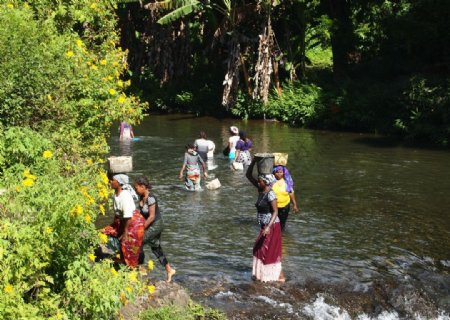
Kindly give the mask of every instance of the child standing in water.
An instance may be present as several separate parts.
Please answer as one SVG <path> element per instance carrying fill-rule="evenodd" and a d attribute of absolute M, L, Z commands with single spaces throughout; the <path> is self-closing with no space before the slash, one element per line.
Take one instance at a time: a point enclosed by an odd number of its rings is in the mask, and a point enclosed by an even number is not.
<path fill-rule="evenodd" d="M 120 134 L 120 140 L 131 140 L 134 138 L 134 134 L 132 126 L 126 122 L 122 121 L 119 128 Z"/>
<path fill-rule="evenodd" d="M 200 166 L 201 165 L 203 169 L 203 174 L 206 179 L 208 177 L 207 170 L 205 163 L 198 153 L 195 150 L 195 145 L 191 144 L 186 145 L 186 150 L 182 167 L 179 174 L 179 178 L 183 180 L 184 171 L 186 168 L 185 186 L 187 190 L 196 191 L 201 189 L 200 183 L 201 179 L 201 175 Z"/>
<path fill-rule="evenodd" d="M 145 176 L 140 176 L 135 180 L 134 187 L 140 198 L 139 207 L 141 215 L 145 218 L 145 230 L 143 242 L 143 246 L 149 246 L 152 251 L 166 271 L 167 275 L 167 282 L 171 282 L 172 276 L 176 273 L 175 269 L 171 267 L 161 247 L 160 242 L 161 235 L 164 227 L 162 216 L 159 209 L 158 202 L 156 198 L 151 190 L 152 188 L 148 180 Z"/>

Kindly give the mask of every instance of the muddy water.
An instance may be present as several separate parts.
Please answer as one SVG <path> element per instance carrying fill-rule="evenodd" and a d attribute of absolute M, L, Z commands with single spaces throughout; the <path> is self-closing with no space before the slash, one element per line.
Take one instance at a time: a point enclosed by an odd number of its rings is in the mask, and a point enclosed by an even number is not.
<path fill-rule="evenodd" d="M 450 305 L 450 153 L 446 151 L 403 147 L 377 136 L 304 130 L 273 122 L 221 120 L 186 116 L 149 116 L 134 132 L 141 140 L 128 143 L 119 142 L 115 129 L 110 140 L 111 155 L 133 155 L 134 171 L 130 176 L 147 175 L 153 184 L 166 222 L 166 229 L 163 235 L 163 248 L 177 272 L 175 280 L 189 289 L 195 299 L 224 311 L 233 319 L 428 319 L 432 318 L 449 319 Z M 288 281 L 283 285 L 269 285 L 250 281 L 252 246 L 258 232 L 254 203 L 258 193 L 241 172 L 231 172 L 228 160 L 220 153 L 228 138 L 227 129 L 231 124 L 244 129 L 255 144 L 254 152 L 289 152 L 289 168 L 294 178 L 296 194 L 301 213 L 290 215 L 283 238 L 283 267 Z M 215 163 L 218 167 L 210 172 L 210 179 L 219 178 L 223 186 L 218 190 L 193 193 L 183 190 L 178 174 L 182 163 L 185 144 L 194 140 L 202 129 L 217 145 Z M 164 278 L 163 268 L 156 268 L 151 277 Z"/>

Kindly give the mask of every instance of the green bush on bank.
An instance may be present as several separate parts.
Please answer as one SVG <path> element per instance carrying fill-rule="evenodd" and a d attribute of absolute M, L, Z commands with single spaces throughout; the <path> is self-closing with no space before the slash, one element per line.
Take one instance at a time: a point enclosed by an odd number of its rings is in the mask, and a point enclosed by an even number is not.
<path fill-rule="evenodd" d="M 125 90 L 129 83 L 120 79 L 127 67 L 125 61 L 126 53 L 116 46 L 118 38 L 114 30 L 115 23 L 113 7 L 109 1 L 91 1 L 62 2 L 55 6 L 53 1 L 40 0 L 28 2 L 16 1 L 0 4 L 0 66 L 3 75 L 0 79 L 0 267 L 0 319 L 111 319 L 120 308 L 145 288 L 137 280 L 137 273 L 126 268 L 118 269 L 108 260 L 95 264 L 94 249 L 106 239 L 95 229 L 94 222 L 98 215 L 105 213 L 106 202 L 110 194 L 106 175 L 101 162 L 108 149 L 106 139 L 113 121 L 125 119 L 133 123 L 140 121 L 142 106 L 136 98 L 126 95 Z"/>
<path fill-rule="evenodd" d="M 189 307 L 183 309 L 179 308 L 169 307 L 164 307 L 156 309 L 149 309 L 141 313 L 139 318 L 142 320 L 195 320 L 199 319 L 204 320 L 223 320 L 227 319 L 226 315 L 216 310 L 204 307 L 191 301 L 188 306 Z"/>

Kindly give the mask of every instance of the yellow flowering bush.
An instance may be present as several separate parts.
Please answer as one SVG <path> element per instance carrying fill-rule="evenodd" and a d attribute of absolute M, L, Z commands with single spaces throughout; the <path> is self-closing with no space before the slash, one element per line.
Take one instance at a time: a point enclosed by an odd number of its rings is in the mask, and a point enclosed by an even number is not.
<path fill-rule="evenodd" d="M 116 17 L 110 1 L 100 0 L 93 2 L 89 0 L 71 1 L 56 4 L 51 0 L 30 1 L 16 0 L 0 5 L 0 53 L 0 67 L 4 76 L 0 77 L 0 187 L 6 191 L 0 198 L 0 319 L 110 319 L 125 302 L 132 301 L 139 291 L 145 289 L 134 272 L 125 267 L 118 269 L 109 261 L 95 262 L 94 249 L 108 241 L 107 236 L 99 233 L 94 224 L 98 216 L 106 214 L 106 202 L 111 193 L 105 171 L 101 168 L 104 156 L 108 151 L 107 139 L 113 122 L 124 119 L 136 124 L 142 117 L 142 104 L 134 97 L 125 94 L 127 83 L 120 80 L 127 67 L 125 63 L 126 52 L 117 47 L 118 36 L 115 31 Z M 76 33 L 72 30 L 89 25 L 85 29 Z"/>

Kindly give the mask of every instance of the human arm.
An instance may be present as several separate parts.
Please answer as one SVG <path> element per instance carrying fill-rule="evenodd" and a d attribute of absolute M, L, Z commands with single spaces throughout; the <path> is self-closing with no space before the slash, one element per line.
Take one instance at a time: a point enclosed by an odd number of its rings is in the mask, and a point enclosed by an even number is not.
<path fill-rule="evenodd" d="M 153 204 L 148 204 L 148 198 L 144 200 L 147 201 L 148 207 L 148 211 L 149 215 L 145 222 L 145 224 L 144 226 L 146 230 L 154 221 L 156 216 L 156 202 L 151 203 Z"/>
<path fill-rule="evenodd" d="M 130 224 L 131 218 L 124 218 L 125 224 L 123 233 L 121 237 L 121 240 L 126 241 L 128 241 L 129 237 L 128 236 L 128 228 Z"/>
<path fill-rule="evenodd" d="M 253 174 L 252 174 L 255 163 L 255 159 L 252 159 L 252 161 L 248 167 L 247 169 L 246 176 L 249 181 L 256 187 L 258 188 L 258 184 L 257 180 L 253 177 Z"/>
<path fill-rule="evenodd" d="M 183 177 L 184 171 L 186 167 L 186 166 L 187 165 L 183 164 L 179 174 L 179 179 L 182 179 Z"/>
<path fill-rule="evenodd" d="M 122 201 L 122 213 L 123 211 L 122 222 L 124 225 L 123 234 L 121 235 L 121 239 L 125 241 L 127 241 L 129 237 L 128 236 L 128 228 L 130 224 L 130 222 L 136 208 L 131 194 L 126 190 L 122 190 L 121 203 Z"/>
<path fill-rule="evenodd" d="M 133 128 L 134 127 L 130 126 L 130 134 L 131 138 L 134 138 L 134 133 Z"/>
<path fill-rule="evenodd" d="M 295 197 L 294 191 L 293 191 L 289 193 L 289 195 L 291 202 L 293 205 L 293 212 L 295 213 L 299 212 L 299 208 L 297 207 L 297 203 Z"/>
<path fill-rule="evenodd" d="M 276 198 L 270 202 L 271 204 L 272 210 L 272 214 L 271 218 L 269 222 L 265 227 L 263 233 L 264 235 L 268 235 L 272 226 L 275 222 L 276 219 L 278 215 L 278 207 Z"/>
<path fill-rule="evenodd" d="M 203 169 L 203 173 L 205 178 L 207 178 L 208 177 L 206 164 L 205 163 L 201 156 L 199 154 L 198 156 L 198 160 L 200 163 Z"/>

